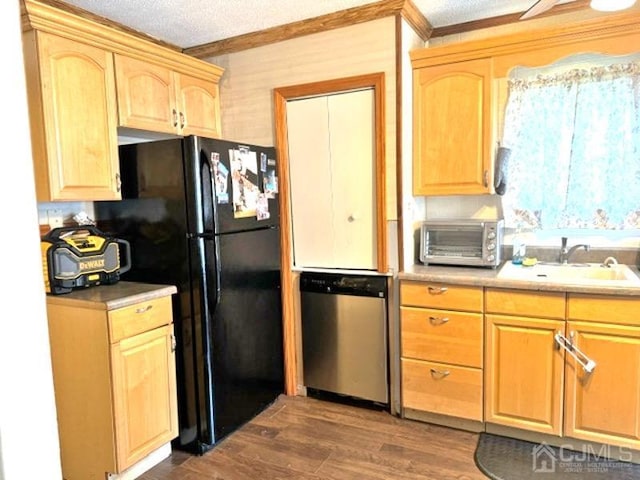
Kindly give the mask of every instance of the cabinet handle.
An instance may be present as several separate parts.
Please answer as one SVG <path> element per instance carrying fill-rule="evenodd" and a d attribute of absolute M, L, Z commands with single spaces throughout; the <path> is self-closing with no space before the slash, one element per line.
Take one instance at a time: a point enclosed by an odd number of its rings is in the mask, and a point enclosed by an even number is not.
<path fill-rule="evenodd" d="M 173 126 L 177 128 L 178 122 L 177 112 L 176 109 L 172 109 L 173 122 Z"/>
<path fill-rule="evenodd" d="M 489 174 L 488 170 L 485 170 L 484 173 L 484 187 L 487 188 L 489 187 Z"/>
<path fill-rule="evenodd" d="M 570 333 L 570 339 L 567 339 L 559 330 L 554 337 L 555 342 L 558 349 L 562 348 L 578 362 L 583 368 L 586 373 L 592 373 L 597 364 L 585 354 L 581 351 L 578 348 L 573 342 L 575 335 L 574 331 Z"/>
<path fill-rule="evenodd" d="M 144 313 L 150 310 L 153 306 L 154 305 L 147 305 L 147 306 L 136 309 L 136 314 L 139 314 Z"/>
<path fill-rule="evenodd" d="M 121 181 L 121 177 L 119 173 L 116 173 L 116 186 L 117 192 L 120 192 L 121 190 L 121 186 L 122 182 Z"/>
<path fill-rule="evenodd" d="M 448 370 L 440 370 L 433 368 L 430 369 L 430 370 L 432 377 L 443 378 L 444 378 L 450 375 L 450 371 Z"/>
<path fill-rule="evenodd" d="M 171 351 L 174 352 L 176 351 L 176 345 L 177 347 L 175 335 L 173 334 L 171 334 Z"/>
<path fill-rule="evenodd" d="M 428 286 L 428 292 L 431 294 L 443 294 L 447 292 L 448 288 L 446 287 L 438 287 Z"/>
<path fill-rule="evenodd" d="M 180 112 L 180 127 L 182 130 L 185 126 L 185 114 L 184 116 L 183 112 Z"/>
<path fill-rule="evenodd" d="M 449 318 L 447 317 L 439 317 L 431 316 L 430 315 L 429 320 L 432 325 L 441 325 L 446 323 L 449 322 Z"/>

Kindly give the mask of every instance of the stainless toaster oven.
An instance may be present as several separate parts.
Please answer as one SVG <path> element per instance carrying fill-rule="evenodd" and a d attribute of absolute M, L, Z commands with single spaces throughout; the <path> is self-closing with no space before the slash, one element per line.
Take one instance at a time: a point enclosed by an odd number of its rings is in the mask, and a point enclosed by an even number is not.
<path fill-rule="evenodd" d="M 501 259 L 504 220 L 455 219 L 457 220 L 428 220 L 421 224 L 419 257 L 421 262 L 425 264 L 433 264 L 486 267 L 494 268 L 500 265 Z"/>

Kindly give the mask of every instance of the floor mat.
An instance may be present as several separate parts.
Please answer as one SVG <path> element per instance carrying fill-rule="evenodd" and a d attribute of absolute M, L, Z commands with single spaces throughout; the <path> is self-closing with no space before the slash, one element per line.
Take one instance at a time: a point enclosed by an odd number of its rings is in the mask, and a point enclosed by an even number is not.
<path fill-rule="evenodd" d="M 558 448 L 545 443 L 539 444 L 482 432 L 479 437 L 474 458 L 479 469 L 490 478 L 496 480 L 541 480 L 549 478 L 555 480 L 640 480 L 640 465 L 607 458 L 607 448 L 574 451 L 568 441 L 566 447 Z"/>

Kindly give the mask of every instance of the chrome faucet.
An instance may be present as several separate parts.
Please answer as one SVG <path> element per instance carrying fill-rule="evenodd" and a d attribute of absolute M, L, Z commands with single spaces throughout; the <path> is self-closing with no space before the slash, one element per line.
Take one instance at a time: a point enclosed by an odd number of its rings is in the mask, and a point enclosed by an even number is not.
<path fill-rule="evenodd" d="M 559 263 L 563 264 L 567 264 L 570 257 L 577 249 L 582 248 L 587 252 L 590 250 L 590 245 L 586 244 L 578 244 L 571 247 L 567 249 L 567 237 L 561 237 L 561 241 L 562 243 L 559 256 Z"/>

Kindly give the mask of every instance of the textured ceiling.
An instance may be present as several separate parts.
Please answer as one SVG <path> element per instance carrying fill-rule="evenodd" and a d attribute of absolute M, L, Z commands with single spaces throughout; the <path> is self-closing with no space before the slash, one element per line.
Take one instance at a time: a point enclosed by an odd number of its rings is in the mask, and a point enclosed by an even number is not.
<path fill-rule="evenodd" d="M 156 38 L 183 48 L 191 47 L 305 19 L 374 2 L 375 0 L 107 0 L 63 0 L 67 3 L 84 9 Z M 416 6 L 434 27 L 438 27 L 506 14 L 525 11 L 534 4 L 536 0 L 413 0 Z"/>

